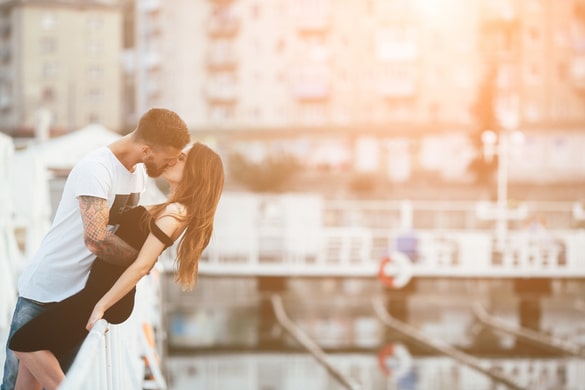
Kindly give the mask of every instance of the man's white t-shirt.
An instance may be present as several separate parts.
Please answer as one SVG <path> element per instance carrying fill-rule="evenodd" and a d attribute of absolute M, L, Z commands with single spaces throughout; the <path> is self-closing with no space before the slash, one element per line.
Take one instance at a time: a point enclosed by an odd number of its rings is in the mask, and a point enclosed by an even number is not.
<path fill-rule="evenodd" d="M 138 204 L 140 196 L 145 191 L 146 175 L 143 164 L 138 164 L 133 173 L 127 170 L 108 147 L 104 146 L 92 152 L 75 165 L 68 176 L 59 205 L 50 230 L 43 239 L 38 250 L 22 272 L 18 283 L 19 295 L 26 298 L 41 302 L 58 302 L 80 291 L 85 285 L 91 265 L 96 257 L 84 244 L 84 231 L 78 201 L 78 196 L 89 196 L 106 199 L 110 210 L 110 223 L 115 220 L 115 215 Z M 113 231 L 115 226 L 110 225 L 109 229 Z"/>

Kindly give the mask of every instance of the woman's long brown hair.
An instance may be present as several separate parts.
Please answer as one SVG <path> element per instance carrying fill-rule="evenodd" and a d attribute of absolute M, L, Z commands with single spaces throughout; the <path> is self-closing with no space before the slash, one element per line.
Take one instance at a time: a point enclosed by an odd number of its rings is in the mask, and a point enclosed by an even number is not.
<path fill-rule="evenodd" d="M 224 172 L 222 160 L 219 155 L 206 145 L 196 141 L 188 152 L 182 180 L 165 203 L 153 206 L 149 212 L 155 218 L 162 214 L 168 205 L 172 203 L 180 203 L 186 207 L 186 216 L 181 221 L 186 223 L 186 228 L 178 244 L 177 257 L 177 273 L 175 279 L 185 289 L 192 289 L 197 283 L 198 263 L 202 253 L 209 243 L 213 230 L 214 217 L 224 184 Z"/>

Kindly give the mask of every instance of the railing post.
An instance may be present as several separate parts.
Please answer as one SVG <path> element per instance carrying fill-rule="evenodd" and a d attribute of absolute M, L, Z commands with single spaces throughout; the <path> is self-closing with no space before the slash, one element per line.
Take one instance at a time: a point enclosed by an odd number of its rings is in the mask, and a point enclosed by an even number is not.
<path fill-rule="evenodd" d="M 113 390 L 114 388 L 113 384 L 112 371 L 112 356 L 111 358 L 112 353 L 111 332 L 107 329 L 104 335 L 105 362 L 105 372 L 106 388 L 109 390 Z"/>

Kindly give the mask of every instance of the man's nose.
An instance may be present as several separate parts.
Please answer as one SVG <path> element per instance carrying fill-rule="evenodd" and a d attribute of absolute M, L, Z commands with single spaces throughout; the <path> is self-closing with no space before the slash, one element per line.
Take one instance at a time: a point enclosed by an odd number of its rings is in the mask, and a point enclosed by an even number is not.
<path fill-rule="evenodd" d="M 167 167 L 173 167 L 175 164 L 176 166 L 177 160 L 176 158 L 175 160 L 173 160 L 168 163 L 167 162 Z"/>

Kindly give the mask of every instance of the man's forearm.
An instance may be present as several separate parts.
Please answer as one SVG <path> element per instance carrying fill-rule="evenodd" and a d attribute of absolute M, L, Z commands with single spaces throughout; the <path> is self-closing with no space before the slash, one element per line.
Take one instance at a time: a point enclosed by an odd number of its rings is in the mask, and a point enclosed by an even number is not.
<path fill-rule="evenodd" d="M 138 254 L 137 250 L 114 234 L 109 234 L 104 239 L 99 242 L 94 243 L 92 252 L 98 256 L 98 257 L 106 262 L 116 265 L 125 266 L 131 264 L 136 258 Z"/>
<path fill-rule="evenodd" d="M 88 196 L 79 196 L 79 202 L 80 212 L 84 228 L 84 242 L 87 248 L 98 257 L 109 263 L 122 266 L 132 263 L 138 254 L 138 251 L 107 229 L 109 219 L 109 207 L 105 199 Z"/>

